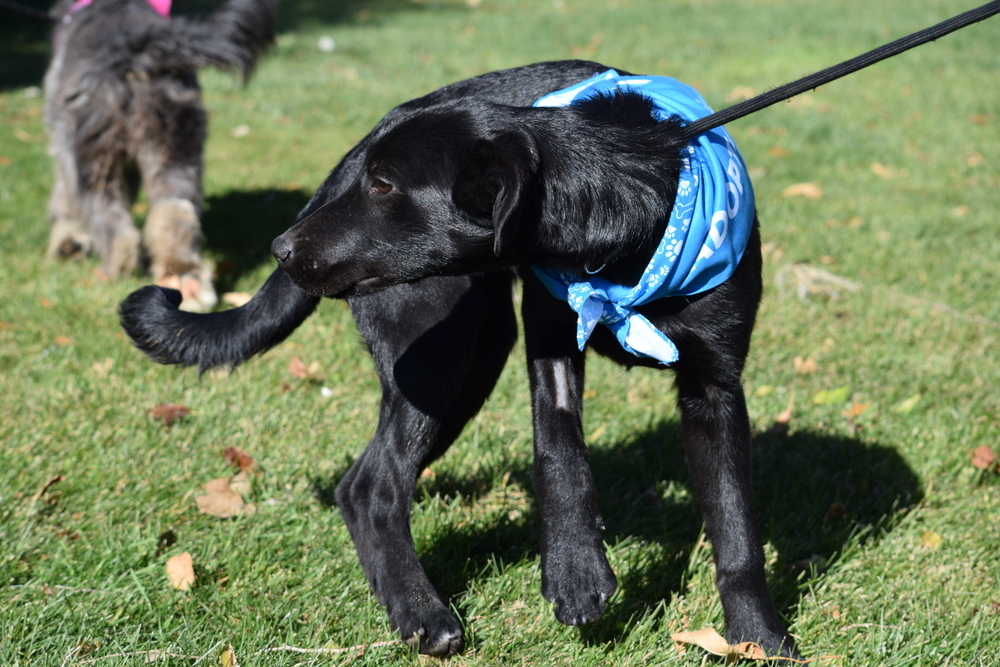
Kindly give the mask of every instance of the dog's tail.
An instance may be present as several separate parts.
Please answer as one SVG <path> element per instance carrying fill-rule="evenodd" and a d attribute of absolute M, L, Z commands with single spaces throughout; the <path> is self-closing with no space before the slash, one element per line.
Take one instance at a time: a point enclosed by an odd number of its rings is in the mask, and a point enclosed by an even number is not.
<path fill-rule="evenodd" d="M 138 348 L 160 363 L 197 366 L 201 372 L 217 366 L 233 367 L 283 341 L 312 313 L 320 299 L 301 291 L 279 267 L 251 300 L 239 308 L 211 313 L 199 314 L 178 310 L 182 297 L 178 291 L 154 286 L 147 286 L 130 294 L 119 306 L 120 322 Z"/>
<path fill-rule="evenodd" d="M 179 16 L 167 22 L 158 22 L 155 31 L 150 34 L 135 36 L 140 41 L 133 45 L 137 54 L 131 66 L 141 71 L 185 70 L 209 67 L 238 71 L 246 82 L 258 58 L 274 41 L 278 0 L 229 0 L 220 7 L 205 17 Z"/>

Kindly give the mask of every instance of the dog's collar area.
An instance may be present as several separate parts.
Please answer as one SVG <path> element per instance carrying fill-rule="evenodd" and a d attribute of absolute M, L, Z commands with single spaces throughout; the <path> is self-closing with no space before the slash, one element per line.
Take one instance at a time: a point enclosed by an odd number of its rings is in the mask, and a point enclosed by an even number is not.
<path fill-rule="evenodd" d="M 172 0 L 147 0 L 147 3 L 161 16 L 165 18 L 170 18 Z M 74 15 L 92 3 L 95 0 L 75 0 L 62 19 L 63 23 L 69 23 Z"/>
<path fill-rule="evenodd" d="M 680 357 L 675 344 L 634 308 L 659 298 L 695 295 L 718 286 L 733 274 L 747 245 L 754 218 L 754 196 L 746 168 L 735 144 L 724 129 L 717 127 L 695 138 L 684 153 L 674 206 L 667 223 L 665 234 L 638 283 L 631 288 L 616 284 L 588 271 L 585 277 L 547 267 L 532 266 L 535 273 L 554 297 L 566 301 L 578 315 L 577 342 L 582 350 L 598 322 L 610 327 L 624 349 L 635 355 L 654 358 L 667 365 Z M 597 95 L 626 91 L 643 95 L 654 104 L 654 117 L 660 122 L 678 116 L 689 123 L 713 112 L 696 90 L 667 76 L 622 76 L 610 69 L 587 80 L 540 98 L 534 106 L 567 106 Z"/>

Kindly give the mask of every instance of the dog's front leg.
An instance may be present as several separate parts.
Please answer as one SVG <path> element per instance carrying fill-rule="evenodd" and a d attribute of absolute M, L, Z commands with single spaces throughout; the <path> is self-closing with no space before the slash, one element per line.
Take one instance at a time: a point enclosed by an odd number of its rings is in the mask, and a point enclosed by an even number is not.
<path fill-rule="evenodd" d="M 576 348 L 574 314 L 565 303 L 555 301 L 532 275 L 525 279 L 523 311 L 532 400 L 534 432 L 534 485 L 542 523 L 541 547 L 542 591 L 545 599 L 555 604 L 555 616 L 566 625 L 579 625 L 596 620 L 603 613 L 606 602 L 616 589 L 616 578 L 607 560 L 601 536 L 603 522 L 599 512 L 582 429 L 582 399 L 584 372 L 584 354 Z"/>
<path fill-rule="evenodd" d="M 421 653 L 444 656 L 458 652 L 464 639 L 459 622 L 440 599 L 419 562 L 410 531 L 410 510 L 415 482 L 420 471 L 446 450 L 491 393 L 517 335 L 511 295 L 511 277 L 503 273 L 484 276 L 432 278 L 409 285 L 401 285 L 351 302 L 352 311 L 370 350 L 383 387 L 377 431 L 365 450 L 337 486 L 336 498 L 369 583 L 405 642 L 419 646 Z"/>
<path fill-rule="evenodd" d="M 745 399 L 738 377 L 728 382 L 706 380 L 704 368 L 696 372 L 682 364 L 677 369 L 678 402 L 681 408 L 683 443 L 692 483 L 714 551 L 716 567 L 717 585 L 725 614 L 727 640 L 733 644 L 744 641 L 758 642 L 771 655 L 797 657 L 793 641 L 780 619 L 768 590 L 765 576 L 763 548 L 752 500 L 750 472 L 750 428 Z"/>

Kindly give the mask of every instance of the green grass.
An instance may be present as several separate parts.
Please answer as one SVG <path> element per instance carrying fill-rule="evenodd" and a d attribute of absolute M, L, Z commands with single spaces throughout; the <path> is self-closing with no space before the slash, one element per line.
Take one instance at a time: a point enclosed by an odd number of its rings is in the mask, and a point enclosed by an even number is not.
<path fill-rule="evenodd" d="M 753 473 L 773 592 L 806 656 L 841 655 L 823 665 L 994 665 L 1000 633 L 1000 480 L 970 467 L 969 450 L 1000 441 L 1000 235 L 1000 98 L 996 93 L 1000 19 L 994 19 L 731 125 L 753 175 L 766 248 L 766 293 L 745 379 L 755 434 Z M 23 22 L 0 28 L 0 508 L 0 665 L 139 665 L 153 649 L 202 659 L 164 658 L 164 665 L 218 664 L 220 647 L 231 643 L 242 665 L 413 664 L 419 660 L 399 644 L 334 657 L 262 651 L 272 646 L 347 647 L 394 639 L 394 634 L 368 589 L 339 514 L 322 501 L 374 431 L 379 389 L 344 303 L 327 301 L 287 342 L 226 378 L 157 366 L 132 349 L 115 321 L 116 303 L 145 280 L 102 283 L 93 260 L 54 266 L 43 259 L 47 228 L 44 210 L 51 179 L 39 98 L 31 88 L 44 68 L 45 42 Z M 207 250 L 224 269 L 221 288 L 253 292 L 274 268 L 266 249 L 343 153 L 393 105 L 465 76 L 544 59 L 587 57 L 636 72 L 668 74 L 695 84 L 717 109 L 738 85 L 764 90 L 970 8 L 974 2 L 663 0 L 485 0 L 475 9 L 462 2 L 325 3 L 288 0 L 278 45 L 246 89 L 218 72 L 202 76 L 211 122 L 205 177 Z M 455 665 L 694 665 L 706 662 L 697 651 L 678 657 L 669 633 L 723 622 L 712 567 L 678 449 L 679 427 L 668 373 L 622 371 L 594 357 L 588 366 L 585 425 L 608 528 L 605 539 L 621 586 L 603 619 L 584 630 L 559 626 L 539 593 L 538 521 L 530 491 L 530 417 L 523 349 L 518 346 L 492 399 L 418 489 L 413 512 L 414 537 L 428 572 L 464 622 L 469 644 Z M 257 514 L 234 522 L 198 515 L 193 499 L 202 483 L 229 473 L 220 452 L 230 445 L 249 451 L 266 469 L 252 490 Z M 801 301 L 772 287 L 779 268 L 804 261 L 863 285 L 839 300 Z M 188 594 L 169 588 L 164 569 L 167 557 L 191 552 L 199 580 Z M 193 414 L 170 428 L 152 420 L 146 410 L 164 402 L 184 403 Z M 286 370 L 293 356 L 321 364 L 315 380 L 298 380 Z M 804 181 L 823 188 L 819 200 L 784 197 L 785 187 Z M 787 435 L 769 429 L 794 395 L 795 409 Z M 843 387 L 842 402 L 813 404 L 817 392 Z M 795 373 L 794 358 L 813 358 L 815 373 Z M 852 404 L 869 404 L 851 423 L 841 414 Z M 323 34 L 336 40 L 333 54 L 316 49 Z M 177 543 L 158 549 L 158 538 L 171 529 Z M 64 480 L 34 497 L 55 474 Z"/>

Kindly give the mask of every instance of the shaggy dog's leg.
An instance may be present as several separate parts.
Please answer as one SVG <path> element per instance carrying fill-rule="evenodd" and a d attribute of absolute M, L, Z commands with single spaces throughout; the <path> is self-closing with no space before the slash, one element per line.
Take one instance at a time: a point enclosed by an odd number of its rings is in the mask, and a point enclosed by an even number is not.
<path fill-rule="evenodd" d="M 350 532 L 369 583 L 403 640 L 429 655 L 446 656 L 459 651 L 463 642 L 461 626 L 439 597 L 418 560 L 410 530 L 410 510 L 415 482 L 421 470 L 444 452 L 492 391 L 516 336 L 509 276 L 499 274 L 449 278 L 430 278 L 411 285 L 404 284 L 376 294 L 350 300 L 359 329 L 369 345 L 383 389 L 377 432 L 336 488 L 337 503 Z"/>
<path fill-rule="evenodd" d="M 129 203 L 123 191 L 124 186 L 120 177 L 113 180 L 103 189 L 80 192 L 80 202 L 94 251 L 102 260 L 103 269 L 109 278 L 113 279 L 132 274 L 138 266 L 140 255 L 140 234 L 135 226 L 131 215 Z"/>
<path fill-rule="evenodd" d="M 181 310 L 208 311 L 218 302 L 212 283 L 213 265 L 202 256 L 202 230 L 200 225 L 202 157 L 207 121 L 200 99 L 196 79 L 191 75 L 156 81 L 148 87 L 136 87 L 136 109 L 131 130 L 132 146 L 150 202 L 150 210 L 143 229 L 144 243 L 150 257 L 152 278 L 159 285 L 180 290 L 183 298 Z"/>
<path fill-rule="evenodd" d="M 217 298 L 211 283 L 212 272 L 210 263 L 200 253 L 202 236 L 198 210 L 191 200 L 179 198 L 164 198 L 153 201 L 143 229 L 144 242 L 151 259 L 150 269 L 154 280 L 158 285 L 179 290 L 183 297 L 180 309 L 195 311 L 208 311 L 216 304 Z"/>
<path fill-rule="evenodd" d="M 525 279 L 523 310 L 534 422 L 534 484 L 542 521 L 541 556 L 543 597 L 556 605 L 555 616 L 564 624 L 579 625 L 596 620 L 603 612 L 607 600 L 616 590 L 616 578 L 607 560 L 601 536 L 603 524 L 597 505 L 594 484 L 582 431 L 583 353 L 576 348 L 575 315 L 565 303 L 557 302 L 532 275 Z"/>
<path fill-rule="evenodd" d="M 82 217 L 76 196 L 77 176 L 72 148 L 70 139 L 57 133 L 58 129 L 62 129 L 62 124 L 57 124 L 57 131 L 53 133 L 50 151 L 55 163 L 55 180 L 48 204 L 48 216 L 50 223 L 50 233 L 47 254 L 50 259 L 66 259 L 83 257 L 91 251 L 91 241 Z"/>

